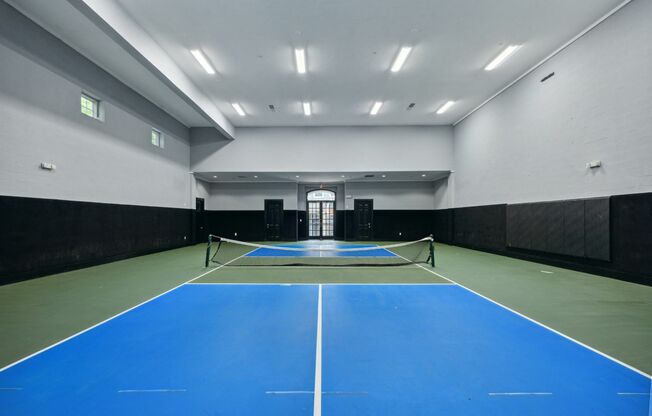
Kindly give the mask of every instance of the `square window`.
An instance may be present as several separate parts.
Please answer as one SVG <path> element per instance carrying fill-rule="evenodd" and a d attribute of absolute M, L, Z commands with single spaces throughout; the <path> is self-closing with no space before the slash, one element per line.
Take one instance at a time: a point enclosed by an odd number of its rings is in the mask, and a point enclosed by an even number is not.
<path fill-rule="evenodd" d="M 99 109 L 99 100 L 93 98 L 83 93 L 81 95 L 81 113 L 93 118 L 99 119 L 100 114 Z"/>
<path fill-rule="evenodd" d="M 151 144 L 158 147 L 163 148 L 164 148 L 164 137 L 161 132 L 155 129 L 152 129 L 151 134 Z"/>

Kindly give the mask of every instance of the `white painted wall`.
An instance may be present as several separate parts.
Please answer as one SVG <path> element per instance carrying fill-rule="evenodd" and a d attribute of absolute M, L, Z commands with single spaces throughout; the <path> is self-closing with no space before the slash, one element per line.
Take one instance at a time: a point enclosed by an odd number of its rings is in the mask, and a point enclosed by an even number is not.
<path fill-rule="evenodd" d="M 212 137 L 197 136 L 192 138 L 191 159 L 191 170 L 199 172 L 281 172 L 386 171 L 449 170 L 452 165 L 452 126 L 410 126 L 406 127 L 320 127 L 254 128 L 237 128 L 235 141 L 217 141 Z"/>
<path fill-rule="evenodd" d="M 352 197 L 346 199 L 346 209 L 350 210 L 354 209 L 354 199 L 374 199 L 374 210 L 417 210 L 434 209 L 434 186 L 433 182 L 347 182 L 345 188 L 346 195 Z"/>
<path fill-rule="evenodd" d="M 99 122 L 80 113 L 80 99 L 81 87 L 0 43 L 0 194 L 4 195 L 167 207 L 189 207 L 191 192 L 188 170 L 189 162 L 189 141 L 166 133 L 164 149 L 156 148 L 149 143 L 152 124 L 105 100 L 105 122 Z M 39 165 L 43 160 L 57 165 L 56 171 L 40 170 Z"/>
<path fill-rule="evenodd" d="M 264 199 L 284 199 L 284 210 L 297 210 L 297 183 L 212 183 L 210 194 L 206 203 L 206 210 L 264 210 Z"/>
<path fill-rule="evenodd" d="M 456 126 L 454 154 L 455 164 L 454 206 L 467 206 L 601 196 L 652 191 L 652 1 L 635 0 L 610 18 L 478 111 Z M 584 165 L 591 160 L 602 160 L 603 168 L 590 170 Z M 556 75 L 543 84 L 540 79 L 553 71 Z"/>

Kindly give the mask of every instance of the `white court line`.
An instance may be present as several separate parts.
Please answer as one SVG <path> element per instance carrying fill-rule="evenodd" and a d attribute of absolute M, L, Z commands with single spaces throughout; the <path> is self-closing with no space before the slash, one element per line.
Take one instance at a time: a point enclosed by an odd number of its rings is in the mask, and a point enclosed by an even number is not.
<path fill-rule="evenodd" d="M 118 390 L 117 393 L 172 393 L 185 392 L 188 390 L 184 389 L 132 389 L 130 390 Z"/>
<path fill-rule="evenodd" d="M 652 393 L 640 392 L 618 392 L 617 395 L 626 396 L 650 396 L 651 394 Z"/>
<path fill-rule="evenodd" d="M 553 274 L 553 273 L 552 271 L 542 270 L 541 269 L 541 273 L 549 274 Z"/>
<path fill-rule="evenodd" d="M 491 392 L 487 394 L 490 396 L 549 396 L 553 394 L 554 393 L 548 392 Z"/>
<path fill-rule="evenodd" d="M 321 411 L 322 367 L 322 286 L 320 283 L 318 291 L 318 300 L 317 323 L 316 348 L 315 369 L 314 397 L 313 416 L 321 416 Z"/>
<path fill-rule="evenodd" d="M 517 315 L 550 331 L 579 345 L 594 352 L 635 372 L 649 379 L 652 379 L 652 375 L 642 371 L 609 355 L 594 348 L 561 332 L 550 327 L 513 309 L 496 301 L 473 290 L 445 276 L 423 266 L 419 264 L 414 264 L 417 266 L 428 272 L 455 284 L 468 291 Z M 391 252 L 400 257 L 408 261 L 408 259 L 396 253 Z"/>
<path fill-rule="evenodd" d="M 239 259 L 250 253 L 250 251 L 229 261 L 224 264 L 207 271 L 166 291 L 144 301 L 115 315 L 63 339 L 55 343 L 18 360 L 0 369 L 0 373 L 18 364 L 44 352 L 93 329 L 114 319 L 143 305 L 177 289 L 185 284 L 190 283 L 212 272 L 221 268 L 226 265 Z"/>
<path fill-rule="evenodd" d="M 191 286 L 206 285 L 224 285 L 247 286 L 253 285 L 258 286 L 315 286 L 319 285 L 330 286 L 388 286 L 456 286 L 457 284 L 451 282 L 433 283 L 377 283 L 373 282 L 365 283 L 331 283 L 317 282 L 311 283 L 305 282 L 267 283 L 245 282 L 241 283 L 237 282 L 193 282 L 187 284 Z"/>
<path fill-rule="evenodd" d="M 314 394 L 314 391 L 300 390 L 291 390 L 289 391 L 266 391 L 265 394 L 274 395 L 283 395 L 302 394 Z"/>

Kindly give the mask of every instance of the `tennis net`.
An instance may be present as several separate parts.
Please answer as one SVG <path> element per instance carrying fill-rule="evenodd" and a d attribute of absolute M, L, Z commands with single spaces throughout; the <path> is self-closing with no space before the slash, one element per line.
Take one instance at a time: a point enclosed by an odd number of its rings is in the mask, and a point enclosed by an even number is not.
<path fill-rule="evenodd" d="M 308 241 L 292 243 L 280 243 L 276 245 L 260 244 L 235 240 L 213 235 L 209 235 L 205 259 L 206 268 L 211 264 L 229 267 L 256 266 L 307 266 L 352 267 L 360 266 L 371 267 L 385 267 L 424 264 L 435 265 L 433 236 L 429 236 L 418 240 L 384 245 L 327 241 Z"/>

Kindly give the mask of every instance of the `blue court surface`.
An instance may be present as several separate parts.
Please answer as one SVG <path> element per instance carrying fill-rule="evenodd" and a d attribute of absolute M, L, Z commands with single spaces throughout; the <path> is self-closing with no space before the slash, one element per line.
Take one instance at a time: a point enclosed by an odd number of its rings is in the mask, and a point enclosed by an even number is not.
<path fill-rule="evenodd" d="M 0 372 L 0 413 L 4 415 L 69 415 L 73 414 L 114 415 L 314 415 L 647 415 L 649 410 L 650 378 L 555 333 L 457 285 L 248 285 L 187 284 Z"/>
<path fill-rule="evenodd" d="M 395 254 L 385 249 L 370 250 L 346 252 L 332 251 L 324 251 L 323 248 L 351 249 L 352 248 L 367 248 L 376 247 L 376 245 L 352 244 L 345 244 L 334 242 L 325 243 L 308 241 L 307 242 L 292 244 L 279 244 L 278 247 L 295 248 L 305 248 L 305 250 L 286 250 L 269 248 L 265 247 L 256 249 L 246 255 L 246 257 L 396 257 Z"/>

